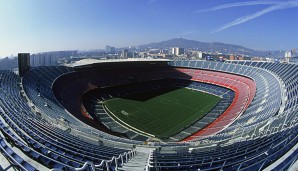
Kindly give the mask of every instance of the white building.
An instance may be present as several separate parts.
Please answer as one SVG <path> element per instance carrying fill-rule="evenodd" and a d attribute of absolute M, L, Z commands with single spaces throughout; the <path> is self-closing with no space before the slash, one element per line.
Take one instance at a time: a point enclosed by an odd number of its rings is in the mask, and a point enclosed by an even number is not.
<path fill-rule="evenodd" d="M 177 47 L 173 47 L 172 50 L 172 54 L 176 56 L 178 56 L 182 54 L 184 54 L 184 48 Z"/>
<path fill-rule="evenodd" d="M 292 56 L 292 52 L 290 51 L 286 51 L 285 54 L 285 58 L 291 58 Z"/>

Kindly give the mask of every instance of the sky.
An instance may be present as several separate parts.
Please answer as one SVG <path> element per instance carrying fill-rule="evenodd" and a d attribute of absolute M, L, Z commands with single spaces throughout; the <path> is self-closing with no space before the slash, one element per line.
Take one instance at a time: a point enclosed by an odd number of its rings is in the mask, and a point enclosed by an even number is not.
<path fill-rule="evenodd" d="M 178 37 L 205 42 L 221 42 L 239 45 L 258 50 L 289 50 L 293 48 L 298 48 L 298 0 L 261 0 L 255 1 L 251 0 L 51 0 L 47 1 L 37 0 L 0 0 L 0 57 L 15 55 L 20 52 L 28 52 L 32 53 L 62 50 L 81 50 L 102 49 L 107 45 L 118 47 L 134 46 L 167 40 Z"/>

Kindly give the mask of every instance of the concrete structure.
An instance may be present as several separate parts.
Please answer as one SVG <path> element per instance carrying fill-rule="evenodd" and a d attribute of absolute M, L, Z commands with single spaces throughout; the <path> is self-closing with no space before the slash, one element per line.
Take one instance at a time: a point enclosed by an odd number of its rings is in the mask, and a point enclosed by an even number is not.
<path fill-rule="evenodd" d="M 19 53 L 18 56 L 18 61 L 19 75 L 22 77 L 27 70 L 29 69 L 30 65 L 30 53 Z"/>

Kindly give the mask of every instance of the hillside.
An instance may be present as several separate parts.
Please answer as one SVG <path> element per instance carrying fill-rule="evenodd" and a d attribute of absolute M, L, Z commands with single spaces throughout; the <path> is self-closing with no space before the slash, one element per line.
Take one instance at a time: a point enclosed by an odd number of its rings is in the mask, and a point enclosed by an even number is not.
<path fill-rule="evenodd" d="M 153 48 L 162 48 L 162 49 L 174 47 L 179 47 L 195 49 L 206 52 L 220 52 L 226 54 L 242 54 L 252 56 L 256 56 L 269 57 L 267 56 L 276 57 L 283 57 L 284 53 L 284 51 L 264 51 L 256 50 L 237 45 L 221 43 L 222 42 L 214 42 L 210 43 L 202 42 L 194 40 L 190 40 L 181 38 L 175 38 L 173 39 L 172 39 L 160 42 L 147 44 L 145 45 L 140 45 L 139 47 L 140 49 Z"/>

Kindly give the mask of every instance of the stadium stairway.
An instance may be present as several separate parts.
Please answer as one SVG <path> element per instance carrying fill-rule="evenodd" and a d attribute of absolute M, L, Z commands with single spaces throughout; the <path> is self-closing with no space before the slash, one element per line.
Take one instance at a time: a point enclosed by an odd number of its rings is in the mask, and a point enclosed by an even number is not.
<path fill-rule="evenodd" d="M 120 168 L 119 167 L 119 171 L 142 171 L 146 170 L 147 160 L 148 162 L 149 155 L 148 153 L 140 152 L 138 152 L 137 155 L 132 158 L 129 162 L 125 164 Z"/>

